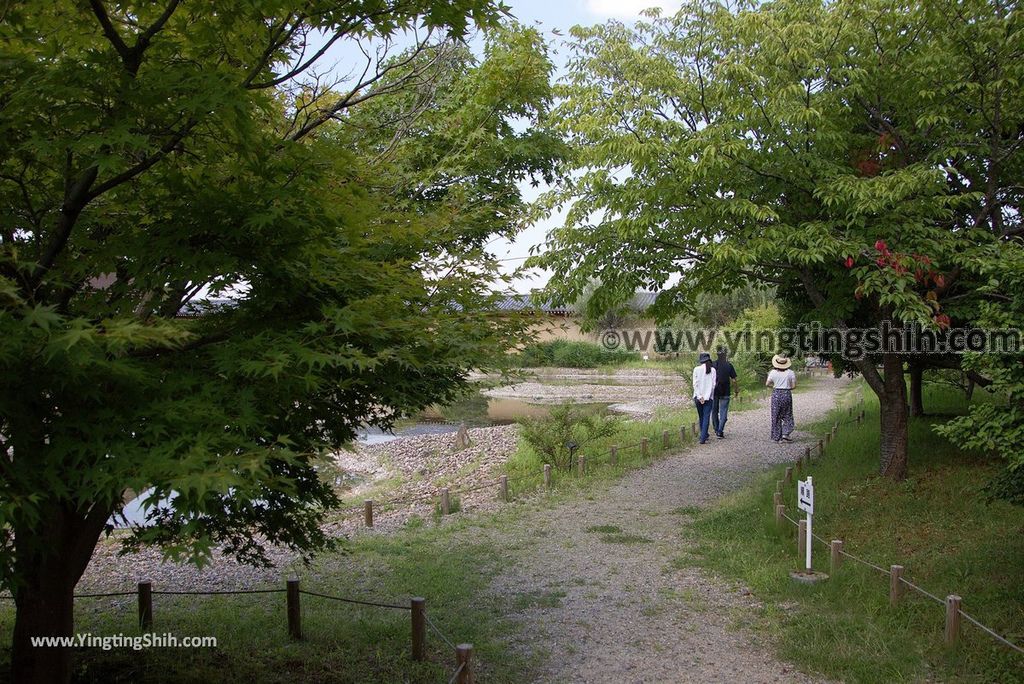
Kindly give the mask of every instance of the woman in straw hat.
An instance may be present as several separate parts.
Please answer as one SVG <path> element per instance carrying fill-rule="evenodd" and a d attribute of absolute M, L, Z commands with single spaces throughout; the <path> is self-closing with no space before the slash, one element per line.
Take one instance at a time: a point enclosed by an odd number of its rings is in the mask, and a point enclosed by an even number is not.
<path fill-rule="evenodd" d="M 780 355 L 775 355 L 772 360 L 773 369 L 767 375 L 766 386 L 773 387 L 770 406 L 771 412 L 771 437 L 774 442 L 785 441 L 791 441 L 791 434 L 794 428 L 794 421 L 792 397 L 792 390 L 796 385 L 797 380 L 796 375 L 790 368 L 791 360 L 787 357 Z"/>

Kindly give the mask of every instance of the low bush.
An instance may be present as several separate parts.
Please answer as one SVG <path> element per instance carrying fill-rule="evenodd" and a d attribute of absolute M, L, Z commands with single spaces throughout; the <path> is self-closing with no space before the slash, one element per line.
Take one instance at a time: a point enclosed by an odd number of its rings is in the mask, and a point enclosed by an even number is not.
<path fill-rule="evenodd" d="M 553 340 L 528 345 L 511 359 L 513 365 L 519 367 L 548 367 L 591 368 L 628 362 L 636 358 L 636 354 L 623 350 L 609 350 L 597 344 L 581 341 Z"/>

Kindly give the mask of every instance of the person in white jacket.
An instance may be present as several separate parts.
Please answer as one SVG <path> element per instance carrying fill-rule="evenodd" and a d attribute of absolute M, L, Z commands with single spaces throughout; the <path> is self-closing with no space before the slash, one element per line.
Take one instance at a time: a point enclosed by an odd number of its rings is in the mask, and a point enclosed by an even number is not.
<path fill-rule="evenodd" d="M 692 382 L 693 388 L 693 396 L 698 415 L 698 423 L 700 427 L 700 443 L 705 444 L 708 438 L 709 424 L 713 402 L 713 395 L 717 382 L 716 371 L 712 364 L 710 353 L 702 352 L 699 356 L 698 364 L 693 370 Z"/>

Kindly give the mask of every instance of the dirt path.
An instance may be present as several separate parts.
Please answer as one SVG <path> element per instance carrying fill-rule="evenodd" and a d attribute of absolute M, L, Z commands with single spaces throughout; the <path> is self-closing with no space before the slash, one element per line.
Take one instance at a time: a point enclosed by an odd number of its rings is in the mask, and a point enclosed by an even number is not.
<path fill-rule="evenodd" d="M 493 592 L 520 597 L 512 619 L 521 628 L 511 639 L 511 648 L 543 656 L 535 682 L 797 682 L 816 681 L 775 658 L 742 624 L 752 617 L 759 601 L 744 589 L 710 577 L 698 569 L 674 566 L 671 561 L 680 556 L 680 532 L 688 507 L 703 507 L 743 484 L 753 473 L 774 464 L 795 459 L 811 436 L 798 429 L 827 413 L 846 381 L 823 378 L 811 389 L 794 395 L 798 431 L 793 444 L 774 444 L 768 437 L 766 409 L 758 408 L 730 416 L 724 440 L 712 439 L 627 476 L 591 500 L 574 500 L 552 509 L 525 511 L 515 527 L 531 542 L 510 553 L 506 571 L 492 582 Z"/>

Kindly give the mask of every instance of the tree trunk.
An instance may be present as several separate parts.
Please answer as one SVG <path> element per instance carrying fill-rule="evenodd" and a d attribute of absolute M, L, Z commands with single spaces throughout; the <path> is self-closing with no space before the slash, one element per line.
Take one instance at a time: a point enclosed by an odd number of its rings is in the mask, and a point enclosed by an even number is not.
<path fill-rule="evenodd" d="M 887 477 L 898 480 L 906 479 L 908 464 L 908 413 L 906 385 L 903 373 L 902 359 L 897 354 L 885 354 L 883 358 L 883 392 L 879 395 L 881 432 L 880 457 L 880 473 Z"/>
<path fill-rule="evenodd" d="M 924 415 L 922 390 L 923 378 L 923 367 L 918 363 L 912 362 L 908 364 L 910 375 L 910 417 L 920 417 Z"/>
<path fill-rule="evenodd" d="M 60 502 L 46 502 L 42 508 L 46 512 L 42 519 L 29 526 L 15 526 L 15 573 L 20 582 L 14 589 L 16 612 L 11 651 L 11 667 L 12 681 L 22 684 L 66 684 L 71 678 L 71 649 L 66 646 L 37 646 L 32 643 L 35 637 L 73 637 L 74 621 L 73 591 L 89 561 L 109 513 L 107 507 L 96 505 L 85 515 Z"/>

